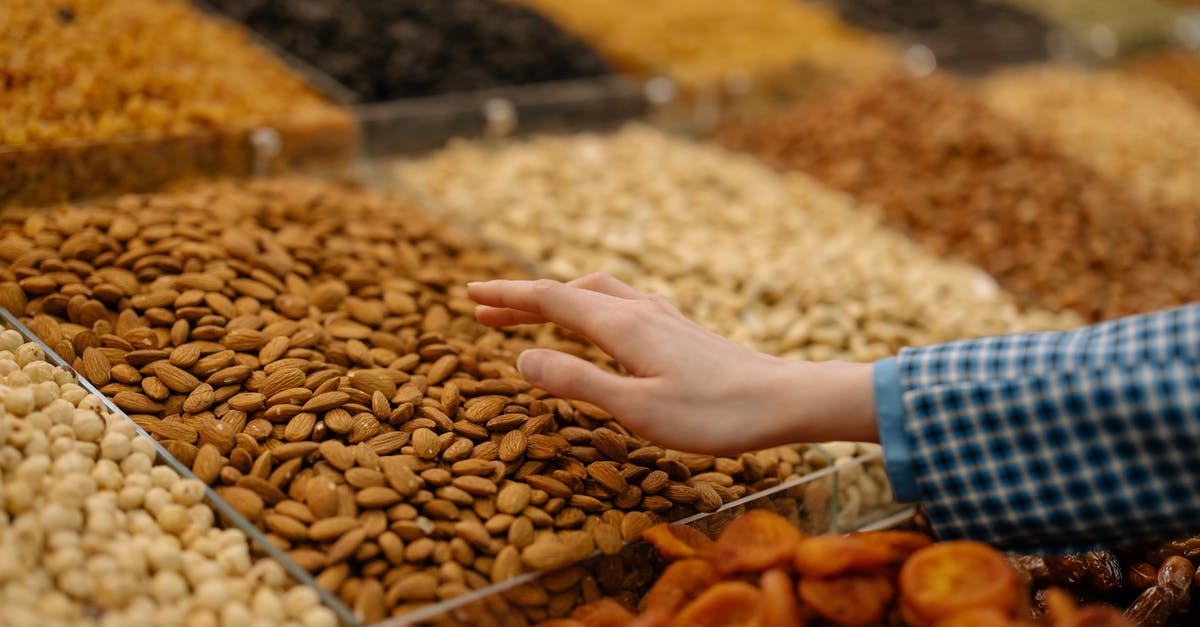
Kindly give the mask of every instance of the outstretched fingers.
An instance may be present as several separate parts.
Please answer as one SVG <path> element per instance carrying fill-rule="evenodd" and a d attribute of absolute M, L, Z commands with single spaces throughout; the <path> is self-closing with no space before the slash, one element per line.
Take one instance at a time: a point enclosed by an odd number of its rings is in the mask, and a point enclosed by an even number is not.
<path fill-rule="evenodd" d="M 642 383 L 637 379 L 625 377 L 603 370 L 583 359 L 550 349 L 530 349 L 521 353 L 516 364 L 523 377 L 531 383 L 555 396 L 582 400 L 596 405 L 617 416 L 621 415 L 639 393 Z"/>

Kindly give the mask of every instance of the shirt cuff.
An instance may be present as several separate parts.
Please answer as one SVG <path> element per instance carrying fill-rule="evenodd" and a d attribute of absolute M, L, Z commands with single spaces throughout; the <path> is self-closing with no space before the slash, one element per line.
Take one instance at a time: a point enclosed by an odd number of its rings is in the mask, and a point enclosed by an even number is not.
<path fill-rule="evenodd" d="M 875 363 L 873 370 L 873 386 L 877 418 L 886 471 L 891 483 L 895 500 L 902 502 L 911 502 L 919 500 L 919 491 L 913 469 L 913 462 L 909 444 L 905 431 L 905 413 L 903 403 L 903 395 L 899 379 L 899 366 L 896 358 L 888 358 Z"/>

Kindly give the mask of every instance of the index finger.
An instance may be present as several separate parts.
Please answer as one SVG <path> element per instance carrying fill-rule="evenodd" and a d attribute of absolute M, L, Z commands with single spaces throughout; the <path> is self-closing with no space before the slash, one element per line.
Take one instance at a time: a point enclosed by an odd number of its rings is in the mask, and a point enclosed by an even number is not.
<path fill-rule="evenodd" d="M 492 307 L 509 309 L 534 315 L 595 340 L 603 333 L 602 321 L 605 312 L 619 304 L 619 298 L 598 292 L 569 286 L 549 279 L 540 279 L 535 281 L 498 280 L 468 284 L 468 295 L 479 304 Z"/>

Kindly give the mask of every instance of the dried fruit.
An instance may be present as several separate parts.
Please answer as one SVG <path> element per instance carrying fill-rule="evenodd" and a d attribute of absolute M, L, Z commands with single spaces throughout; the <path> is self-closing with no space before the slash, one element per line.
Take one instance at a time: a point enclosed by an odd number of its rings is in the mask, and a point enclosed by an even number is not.
<path fill-rule="evenodd" d="M 867 572 L 876 571 L 888 565 L 902 561 L 906 555 L 885 546 L 852 536 L 823 535 L 805 538 L 798 543 L 795 551 L 794 564 L 798 572 L 807 577 L 826 577 L 839 575 L 849 572 Z"/>
<path fill-rule="evenodd" d="M 927 621 L 936 621 L 966 609 L 992 607 L 1010 613 L 1017 609 L 1023 591 L 1016 572 L 999 552 L 981 543 L 965 541 L 952 541 L 929 546 L 914 553 L 901 567 L 900 578 L 901 602 L 916 615 Z"/>
<path fill-rule="evenodd" d="M 667 619 L 700 593 L 718 582 L 720 578 L 712 563 L 703 559 L 688 558 L 680 560 L 669 565 L 662 573 L 644 597 L 644 612 L 649 615 Z M 792 594 L 789 584 L 789 595 Z"/>
<path fill-rule="evenodd" d="M 895 586 L 884 575 L 847 575 L 829 579 L 803 578 L 798 585 L 799 595 L 804 604 L 822 617 L 837 625 L 848 627 L 863 627 L 880 623 L 896 594 Z"/>
<path fill-rule="evenodd" d="M 679 612 L 672 621 L 672 625 L 678 627 L 722 627 L 730 625 L 752 625 L 759 619 L 761 608 L 762 596 L 758 589 L 748 583 L 737 581 L 724 581 L 716 584 L 706 590 Z"/>
<path fill-rule="evenodd" d="M 701 532 L 686 526 L 662 523 L 643 530 L 641 538 L 653 545 L 663 557 L 668 559 L 709 558 L 715 556 L 715 543 Z"/>
<path fill-rule="evenodd" d="M 732 522 L 723 530 L 716 543 L 714 559 L 721 573 L 730 573 L 760 571 L 791 562 L 796 552 L 796 547 L 804 535 L 783 517 L 767 510 L 750 510 Z"/>

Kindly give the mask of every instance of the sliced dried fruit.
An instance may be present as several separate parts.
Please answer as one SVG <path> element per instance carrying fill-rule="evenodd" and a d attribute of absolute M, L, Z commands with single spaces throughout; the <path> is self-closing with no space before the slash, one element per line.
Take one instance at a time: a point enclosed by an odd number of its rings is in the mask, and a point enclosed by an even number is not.
<path fill-rule="evenodd" d="M 798 572 L 807 577 L 828 577 L 853 572 L 868 572 L 880 569 L 903 560 L 904 555 L 883 544 L 871 542 L 852 536 L 825 535 L 805 538 L 798 543 L 794 556 L 794 564 Z"/>
<path fill-rule="evenodd" d="M 717 568 L 724 573 L 761 571 L 785 564 L 792 560 L 798 544 L 805 536 L 780 515 L 764 510 L 751 510 L 729 524 L 721 534 L 716 543 L 715 554 Z"/>
<path fill-rule="evenodd" d="M 799 596 L 807 606 L 818 615 L 838 625 L 846 627 L 863 627 L 880 623 L 896 594 L 895 588 L 885 575 L 848 575 L 829 579 L 805 578 L 798 584 Z"/>
<path fill-rule="evenodd" d="M 654 615 L 669 617 L 702 592 L 719 581 L 719 577 L 712 563 L 702 559 L 693 558 L 678 561 L 668 566 L 646 595 L 644 601 L 644 613 Z"/>
<path fill-rule="evenodd" d="M 915 553 L 905 562 L 900 571 L 900 586 L 903 603 L 918 617 L 933 622 L 967 609 L 992 607 L 1011 614 L 1017 607 L 1021 596 L 1021 586 L 1018 574 L 998 551 L 982 543 L 966 541 L 951 541 L 930 546 Z"/>
<path fill-rule="evenodd" d="M 634 618 L 634 613 L 627 607 L 621 603 L 611 598 L 602 598 L 575 609 L 570 618 L 580 622 L 585 627 L 626 627 Z"/>
<path fill-rule="evenodd" d="M 747 583 L 739 581 L 727 581 L 716 584 L 708 589 L 676 615 L 672 623 L 672 627 L 721 627 L 748 626 L 757 624 L 761 608 L 762 596 L 758 589 Z"/>
<path fill-rule="evenodd" d="M 662 523 L 646 529 L 642 534 L 642 538 L 654 546 L 665 559 L 705 558 L 710 557 L 714 554 L 714 542 L 702 533 L 692 528 L 681 525 Z"/>
<path fill-rule="evenodd" d="M 759 627 L 794 627 L 803 623 L 796 597 L 796 589 L 787 571 L 781 568 L 776 568 L 764 573 L 760 582 L 762 598 L 761 615 L 759 621 Z"/>

